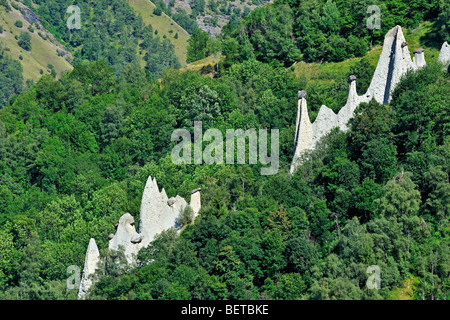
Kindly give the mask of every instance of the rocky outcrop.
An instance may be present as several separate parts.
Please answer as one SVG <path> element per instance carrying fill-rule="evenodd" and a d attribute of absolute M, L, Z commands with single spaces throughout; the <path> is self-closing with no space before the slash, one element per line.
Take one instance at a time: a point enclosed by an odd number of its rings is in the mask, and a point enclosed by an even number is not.
<path fill-rule="evenodd" d="M 179 229 L 177 222 L 178 214 L 187 206 L 187 202 L 182 197 L 178 196 L 168 199 L 164 187 L 160 193 L 155 177 L 153 178 L 149 177 L 146 184 L 143 195 L 140 209 L 139 224 L 139 232 L 142 236 L 142 246 L 145 247 L 154 239 L 157 234 L 172 227 Z"/>
<path fill-rule="evenodd" d="M 313 134 L 313 130 L 312 125 L 310 121 L 307 109 L 306 94 L 305 90 L 301 90 L 298 94 L 298 105 L 296 125 L 295 139 L 294 148 L 294 159 L 299 159 L 304 152 L 310 148 Z M 295 167 L 291 166 L 291 173 L 294 171 Z"/>
<path fill-rule="evenodd" d="M 438 57 L 437 62 L 443 63 L 446 68 L 450 63 L 450 45 L 446 42 L 444 42 L 441 48 L 440 53 Z"/>
<path fill-rule="evenodd" d="M 374 99 L 379 103 L 386 104 L 390 102 L 392 93 L 402 76 L 406 74 L 409 70 L 416 70 L 426 65 L 423 49 L 418 49 L 414 51 L 414 60 L 412 60 L 402 30 L 400 26 L 396 26 L 386 34 L 381 54 L 371 82 L 367 91 L 364 95 L 358 96 L 356 89 L 356 76 L 350 76 L 349 81 L 349 90 L 347 102 L 336 115 L 330 108 L 323 105 L 320 109 L 315 121 L 311 125 L 306 104 L 306 91 L 299 91 L 298 96 L 298 105 L 295 136 L 294 141 L 294 154 L 290 170 L 291 174 L 295 171 L 297 167 L 301 162 L 302 155 L 308 150 L 313 150 L 319 140 L 337 126 L 343 131 L 347 130 L 347 123 L 353 117 L 353 113 L 357 106 L 362 102 L 368 102 Z M 447 42 L 443 44 L 438 61 L 444 64 L 450 64 L 450 47 Z"/>
<path fill-rule="evenodd" d="M 155 238 L 160 233 L 171 228 L 174 228 L 180 231 L 182 226 L 178 223 L 177 219 L 180 213 L 188 204 L 185 199 L 179 196 L 173 197 L 169 199 L 164 189 L 160 192 L 156 179 L 150 176 L 147 181 L 144 190 L 140 207 L 138 232 L 135 228 L 135 221 L 132 215 L 127 213 L 122 216 L 116 226 L 116 233 L 108 235 L 109 241 L 109 250 L 116 250 L 123 249 L 128 264 L 132 266 L 135 264 L 137 255 L 141 249 L 147 247 Z M 94 239 L 91 239 L 86 255 L 82 281 L 81 282 L 78 295 L 79 299 L 84 299 L 88 290 L 93 284 L 92 279 L 88 277 L 93 274 L 98 267 L 97 265 L 100 258 L 99 252 Z M 194 212 L 194 218 L 197 216 L 201 208 L 200 188 L 191 191 L 190 205 Z"/>
<path fill-rule="evenodd" d="M 200 194 L 201 189 L 199 188 L 198 188 L 191 191 L 190 207 L 191 207 L 194 213 L 194 221 L 198 214 L 201 208 L 201 192 Z"/>
<path fill-rule="evenodd" d="M 416 69 L 412 61 L 402 30 L 400 26 L 397 26 L 388 31 L 385 37 L 382 51 L 371 82 L 363 100 L 369 101 L 373 98 L 378 102 L 388 104 L 391 98 L 391 93 L 402 76 L 410 69 Z"/>
<path fill-rule="evenodd" d="M 142 235 L 138 234 L 135 229 L 135 222 L 133 217 L 130 213 L 125 213 L 120 219 L 117 227 L 116 234 L 110 239 L 109 244 L 109 250 L 119 250 L 121 246 L 123 247 L 125 256 L 129 264 L 132 264 L 135 258 L 141 247 Z"/>
<path fill-rule="evenodd" d="M 78 299 L 84 299 L 88 290 L 92 286 L 93 282 L 92 276 L 98 268 L 98 264 L 100 259 L 100 256 L 98 248 L 94 239 L 91 238 L 86 252 L 84 268 L 80 284 L 78 295 Z"/>
<path fill-rule="evenodd" d="M 426 63 L 424 55 L 424 49 L 416 49 L 412 52 L 414 53 L 413 62 L 415 66 L 417 69 L 422 67 L 426 65 Z"/>

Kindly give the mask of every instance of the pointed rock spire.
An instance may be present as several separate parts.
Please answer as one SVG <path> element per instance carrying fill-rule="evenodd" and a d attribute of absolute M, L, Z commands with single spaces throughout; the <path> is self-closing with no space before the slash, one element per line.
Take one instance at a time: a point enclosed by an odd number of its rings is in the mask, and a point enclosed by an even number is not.
<path fill-rule="evenodd" d="M 86 252 L 85 261 L 82 278 L 80 284 L 78 295 L 78 299 L 85 299 L 87 293 L 93 283 L 93 280 L 91 275 L 95 273 L 98 268 L 98 263 L 100 259 L 100 256 L 98 248 L 96 244 L 95 239 L 91 238 Z"/>
<path fill-rule="evenodd" d="M 193 210 L 194 214 L 194 221 L 197 216 L 201 208 L 201 192 L 200 194 L 201 189 L 199 188 L 198 188 L 191 191 L 190 206 Z"/>
<path fill-rule="evenodd" d="M 168 197 L 164 188 L 163 188 L 161 192 L 161 201 L 167 203 L 168 199 Z"/>
<path fill-rule="evenodd" d="M 188 205 L 184 198 L 178 195 L 169 199 L 164 188 L 159 192 L 158 186 L 155 178 L 148 177 L 142 198 L 139 220 L 139 232 L 136 232 L 134 219 L 131 214 L 127 213 L 122 216 L 116 226 L 116 231 L 115 235 L 109 234 L 109 250 L 117 250 L 123 247 L 125 255 L 129 264 L 134 264 L 137 255 L 140 249 L 147 247 L 150 242 L 154 240 L 155 236 L 163 231 L 173 227 L 180 231 L 182 227 L 177 224 L 177 219 L 181 211 Z M 99 258 L 99 252 L 94 239 L 91 239 L 87 250 L 83 275 L 79 291 L 79 298 L 83 300 L 92 283 L 93 280 L 88 276 L 93 274 L 98 267 Z M 200 189 L 196 189 L 191 196 L 191 203 L 195 206 L 194 213 L 199 211 L 201 206 L 200 201 Z"/>
<path fill-rule="evenodd" d="M 155 236 L 163 231 L 173 227 L 178 227 L 176 222 L 180 212 L 187 204 L 184 198 L 178 196 L 168 199 L 166 192 L 164 189 L 160 192 L 159 191 L 157 182 L 155 178 L 149 177 L 144 190 L 140 209 L 139 226 L 139 232 L 142 236 L 142 241 L 141 246 L 146 247 L 150 242 L 154 240 Z"/>
<path fill-rule="evenodd" d="M 363 95 L 363 97 L 358 96 L 356 88 L 356 82 L 357 78 L 352 74 L 349 78 L 349 89 L 347 101 L 345 105 L 339 111 L 337 115 L 337 124 L 334 122 L 330 123 L 331 125 L 340 127 L 339 128 L 344 131 L 347 130 L 347 123 L 349 119 L 353 116 L 354 111 L 359 104 L 365 100 Z M 314 137 L 316 142 L 325 134 L 330 130 L 328 128 L 328 131 L 319 136 Z M 315 142 L 312 147 L 315 148 Z M 314 127 L 316 122 L 315 121 L 313 125 Z"/>
<path fill-rule="evenodd" d="M 402 75 L 406 73 L 409 70 L 414 68 L 401 27 L 397 25 L 388 32 L 385 37 L 382 51 L 370 85 L 366 94 L 371 98 L 373 97 L 378 103 L 389 103 L 393 89 L 399 81 Z"/>
<path fill-rule="evenodd" d="M 310 149 L 313 132 L 312 131 L 312 126 L 309 117 L 307 108 L 306 95 L 306 91 L 300 91 L 299 95 L 296 125 L 295 141 L 294 146 L 294 160 L 298 160 L 305 151 Z M 296 169 L 296 165 L 293 161 L 290 171 L 292 173 Z"/>

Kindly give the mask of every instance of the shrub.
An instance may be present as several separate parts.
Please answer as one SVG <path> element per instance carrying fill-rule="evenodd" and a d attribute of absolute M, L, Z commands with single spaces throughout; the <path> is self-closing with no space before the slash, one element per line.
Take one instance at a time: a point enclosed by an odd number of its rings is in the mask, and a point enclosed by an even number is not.
<path fill-rule="evenodd" d="M 46 34 L 44 34 L 40 32 L 38 32 L 38 34 L 43 40 L 47 40 L 47 38 Z"/>
<path fill-rule="evenodd" d="M 22 21 L 18 20 L 16 20 L 14 24 L 16 27 L 21 28 L 23 27 L 23 25 Z"/>
<path fill-rule="evenodd" d="M 158 7 L 157 7 L 153 10 L 153 14 L 158 15 L 156 16 L 161 16 L 162 12 L 162 9 Z"/>
<path fill-rule="evenodd" d="M 18 38 L 18 45 L 27 51 L 31 51 L 31 37 L 29 33 L 27 32 L 21 32 L 20 36 Z"/>
<path fill-rule="evenodd" d="M 7 12 L 11 11 L 11 7 L 8 2 L 7 0 L 0 0 L 0 6 L 4 6 L 6 10 L 6 12 Z"/>
<path fill-rule="evenodd" d="M 11 2 L 11 6 L 15 8 L 16 10 L 20 10 L 20 8 L 18 4 L 14 2 Z"/>
<path fill-rule="evenodd" d="M 177 223 L 181 226 L 187 225 L 193 221 L 194 215 L 193 209 L 188 205 L 180 212 L 178 219 L 177 217 Z"/>

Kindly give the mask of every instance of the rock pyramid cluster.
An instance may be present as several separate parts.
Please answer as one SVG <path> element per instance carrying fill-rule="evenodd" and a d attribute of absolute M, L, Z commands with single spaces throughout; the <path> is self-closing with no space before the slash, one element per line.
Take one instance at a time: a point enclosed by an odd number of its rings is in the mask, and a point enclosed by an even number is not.
<path fill-rule="evenodd" d="M 386 34 L 381 54 L 371 82 L 367 91 L 364 95 L 358 96 L 356 89 L 356 77 L 352 75 L 349 79 L 349 91 L 347 101 L 337 114 L 325 105 L 322 105 L 315 121 L 311 123 L 309 118 L 306 100 L 306 92 L 302 90 L 298 94 L 298 107 L 296 125 L 296 130 L 294 144 L 294 154 L 289 173 L 293 173 L 301 162 L 302 155 L 308 150 L 313 150 L 319 140 L 337 126 L 343 131 L 347 130 L 347 122 L 353 117 L 353 113 L 357 106 L 362 102 L 368 102 L 374 99 L 379 103 L 388 104 L 391 99 L 391 94 L 403 75 L 410 70 L 416 70 L 426 65 L 423 48 L 414 50 L 414 57 L 412 61 L 401 27 L 397 25 Z M 442 47 L 437 61 L 447 66 L 450 62 L 450 47 L 446 41 Z"/>
<path fill-rule="evenodd" d="M 109 250 L 117 250 L 122 246 L 127 262 L 131 265 L 134 263 L 139 250 L 148 246 L 155 238 L 160 233 L 173 227 L 180 232 L 182 226 L 178 223 L 177 219 L 181 211 L 185 209 L 188 204 L 185 199 L 179 196 L 168 198 L 164 188 L 160 192 L 156 179 L 150 176 L 147 181 L 143 194 L 140 209 L 138 230 L 136 231 L 134 218 L 131 214 L 126 213 L 120 218 L 116 228 L 116 233 L 109 236 Z M 99 266 L 100 255 L 95 240 L 91 237 L 86 254 L 85 264 L 78 294 L 78 299 L 84 299 L 87 292 L 93 283 L 91 276 Z M 194 213 L 194 220 L 201 208 L 200 188 L 191 191 L 190 206 Z"/>

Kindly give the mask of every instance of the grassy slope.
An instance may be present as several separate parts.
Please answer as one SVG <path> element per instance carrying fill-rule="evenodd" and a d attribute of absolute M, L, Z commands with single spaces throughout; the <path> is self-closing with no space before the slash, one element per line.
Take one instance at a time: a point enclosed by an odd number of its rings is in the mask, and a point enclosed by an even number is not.
<path fill-rule="evenodd" d="M 168 16 L 164 13 L 160 16 L 153 15 L 153 11 L 155 6 L 150 0 L 127 0 L 130 5 L 135 11 L 136 13 L 141 15 L 145 24 L 151 24 L 154 30 L 158 30 L 158 35 L 161 37 L 165 36 L 175 45 L 175 53 L 182 67 L 186 66 L 187 49 L 189 34 L 180 26 Z M 178 39 L 173 38 L 177 32 L 178 34 Z M 172 29 L 172 33 L 168 32 Z"/>
<path fill-rule="evenodd" d="M 200 71 L 203 67 L 210 66 L 214 66 L 224 57 L 219 53 L 217 53 L 209 56 L 203 59 L 196 61 L 193 62 L 189 64 L 184 68 L 181 70 L 185 70 Z M 210 74 L 211 77 L 214 74 Z"/>
<path fill-rule="evenodd" d="M 322 82 L 325 84 L 330 85 L 338 78 L 344 74 L 348 73 L 351 67 L 357 64 L 363 57 L 358 57 L 339 62 L 323 63 L 311 63 L 299 62 L 290 68 L 297 77 L 305 77 L 309 81 L 315 81 Z M 375 67 L 377 64 L 380 53 L 381 55 L 382 47 L 380 46 L 376 46 L 364 57 L 369 60 L 370 64 Z"/>
<path fill-rule="evenodd" d="M 427 62 L 436 62 L 439 55 L 439 51 L 442 45 L 441 39 L 437 39 L 435 31 L 433 28 L 433 22 L 426 21 L 418 26 L 416 29 L 408 30 L 403 29 L 406 40 L 408 43 L 408 47 L 413 57 L 412 51 L 417 48 L 421 48 L 425 49 L 425 58 Z"/>
<path fill-rule="evenodd" d="M 41 76 L 40 72 L 41 68 L 45 73 L 50 73 L 47 69 L 47 64 L 52 64 L 59 76 L 63 70 L 73 69 L 71 65 L 64 57 L 57 56 L 56 49 L 58 48 L 62 49 L 62 47 L 55 39 L 55 44 L 48 40 L 44 40 L 36 33 L 43 30 L 35 30 L 31 35 L 32 51 L 27 51 L 18 46 L 15 35 L 19 36 L 21 32 L 30 32 L 26 29 L 30 24 L 24 19 L 19 11 L 13 8 L 10 12 L 6 12 L 5 7 L 0 7 L 0 23 L 3 27 L 3 32 L 0 36 L 0 42 L 2 42 L 4 47 L 9 48 L 8 54 L 13 58 L 18 60 L 22 63 L 24 80 L 31 79 L 37 81 Z M 23 28 L 17 28 L 14 24 L 15 20 L 20 20 L 23 24 Z M 23 60 L 19 60 L 20 55 L 23 57 Z"/>

